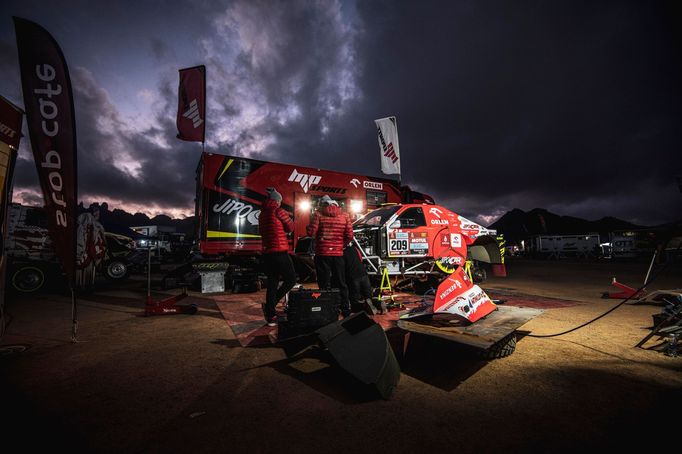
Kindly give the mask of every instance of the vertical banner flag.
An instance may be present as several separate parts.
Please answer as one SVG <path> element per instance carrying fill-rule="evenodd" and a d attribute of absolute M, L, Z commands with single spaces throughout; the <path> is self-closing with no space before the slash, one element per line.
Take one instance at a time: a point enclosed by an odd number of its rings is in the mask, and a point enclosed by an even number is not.
<path fill-rule="evenodd" d="M 381 119 L 375 120 L 378 132 L 378 138 L 381 156 L 381 169 L 384 174 L 401 174 L 400 163 L 399 145 L 397 127 L 397 121 L 395 117 L 388 117 Z"/>
<path fill-rule="evenodd" d="M 75 274 L 75 248 L 77 188 L 77 158 L 75 121 L 71 83 L 66 62 L 58 44 L 48 32 L 37 24 L 14 16 L 24 102 L 31 145 L 45 202 L 49 233 L 70 285 L 73 289 Z"/>
<path fill-rule="evenodd" d="M 206 71 L 204 65 L 179 70 L 180 79 L 179 84 L 178 105 L 177 120 L 178 138 L 187 141 L 205 141 L 205 117 Z"/>

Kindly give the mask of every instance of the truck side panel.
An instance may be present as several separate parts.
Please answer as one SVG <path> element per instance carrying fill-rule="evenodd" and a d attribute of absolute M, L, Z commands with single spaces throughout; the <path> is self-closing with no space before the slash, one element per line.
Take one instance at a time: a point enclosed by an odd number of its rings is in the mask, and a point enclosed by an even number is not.
<path fill-rule="evenodd" d="M 321 196 L 328 195 L 338 201 L 340 206 L 354 217 L 385 203 L 399 203 L 401 195 L 397 181 L 298 166 L 260 161 L 243 158 L 203 153 L 197 175 L 198 192 L 196 213 L 200 231 L 198 236 L 200 252 L 205 255 L 243 254 L 250 255 L 260 253 L 261 243 L 258 226 L 261 203 L 266 199 L 266 187 L 274 186 L 283 195 L 282 206 L 293 218 L 295 227 L 290 246 L 293 251 L 297 239 L 306 235 L 305 230 Z M 361 207 L 360 211 L 353 213 L 350 206 Z"/>

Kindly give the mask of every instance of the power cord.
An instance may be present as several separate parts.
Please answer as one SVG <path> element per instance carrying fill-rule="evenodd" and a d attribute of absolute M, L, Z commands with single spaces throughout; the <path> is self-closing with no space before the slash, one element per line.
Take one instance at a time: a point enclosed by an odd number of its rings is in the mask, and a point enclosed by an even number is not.
<path fill-rule="evenodd" d="M 669 265 L 670 261 L 667 261 L 663 267 L 656 272 L 655 272 L 653 276 L 631 295 L 609 310 L 593 319 L 578 326 L 562 332 L 553 334 L 541 335 L 528 334 L 527 337 L 542 338 L 548 338 L 561 336 L 572 332 L 582 328 L 604 317 L 614 311 L 645 289 L 646 286 L 651 284 Z M 675 256 L 682 246 L 682 242 L 675 250 Z"/>

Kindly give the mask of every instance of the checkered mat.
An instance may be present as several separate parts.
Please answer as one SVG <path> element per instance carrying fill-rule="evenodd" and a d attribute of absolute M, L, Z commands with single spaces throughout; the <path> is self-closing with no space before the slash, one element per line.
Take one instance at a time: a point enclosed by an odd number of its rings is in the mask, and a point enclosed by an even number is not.
<path fill-rule="evenodd" d="M 265 290 L 256 293 L 238 294 L 229 294 L 210 296 L 215 302 L 241 346 L 246 347 L 251 347 L 266 344 L 275 343 L 277 338 L 277 327 L 268 327 L 265 323 L 261 307 L 261 303 L 265 300 Z M 382 315 L 378 314 L 373 316 L 374 321 L 381 325 L 383 329 L 387 330 L 396 326 L 401 309 L 397 308 Z M 411 294 L 395 294 L 394 300 L 403 304 L 405 308 L 415 307 L 419 298 Z M 283 310 L 281 303 L 278 307 L 278 314 Z"/>
<path fill-rule="evenodd" d="M 234 294 L 228 294 L 211 296 L 242 347 L 251 347 L 275 343 L 277 338 L 277 327 L 268 327 L 265 323 L 261 307 L 261 303 L 265 300 L 265 290 L 256 293 Z M 487 292 L 492 298 L 503 300 L 505 305 L 546 309 L 576 306 L 579 302 L 529 295 L 514 295 L 495 290 Z M 396 327 L 400 312 L 417 306 L 421 300 L 421 297 L 406 293 L 395 293 L 393 302 L 402 304 L 402 308 L 398 307 L 383 314 L 378 314 L 371 317 L 386 330 Z M 281 304 L 278 308 L 279 314 L 283 310 Z"/>

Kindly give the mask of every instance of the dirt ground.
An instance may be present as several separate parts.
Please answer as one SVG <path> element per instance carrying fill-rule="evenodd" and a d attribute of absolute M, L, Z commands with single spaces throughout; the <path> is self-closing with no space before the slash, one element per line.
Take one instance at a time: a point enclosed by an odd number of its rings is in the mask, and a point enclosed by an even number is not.
<path fill-rule="evenodd" d="M 0 379 L 4 445 L 17 444 L 22 451 L 65 448 L 72 452 L 332 452 L 567 452 L 581 449 L 644 445 L 650 448 L 676 433 L 679 405 L 682 401 L 682 357 L 669 357 L 659 351 L 633 348 L 652 324 L 651 316 L 662 308 L 648 305 L 625 305 L 600 320 L 576 332 L 553 338 L 535 338 L 523 334 L 550 334 L 576 326 L 606 311 L 619 301 L 599 298 L 602 292 L 610 290 L 611 277 L 633 286 L 643 281 L 647 263 L 552 262 L 517 259 L 509 261 L 507 278 L 490 278 L 482 287 L 508 294 L 541 295 L 580 302 L 574 306 L 550 309 L 522 327 L 515 353 L 505 358 L 485 362 L 453 343 L 414 335 L 402 364 L 400 383 L 389 400 L 376 399 L 360 389 L 334 366 L 323 351 L 312 350 L 294 361 L 287 360 L 282 349 L 272 346 L 242 348 L 211 298 L 193 293 L 190 300 L 200 306 L 198 314 L 142 318 L 146 282 L 136 278 L 117 288 L 103 283 L 97 291 L 80 298 L 78 343 L 70 343 L 70 298 L 58 295 L 10 297 L 6 305 L 12 319 L 2 345 L 21 344 L 30 347 L 25 352 L 0 355 Z M 682 266 L 668 267 L 647 290 L 682 287 Z"/>

